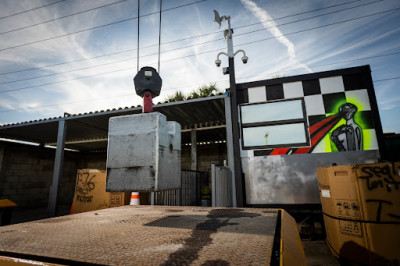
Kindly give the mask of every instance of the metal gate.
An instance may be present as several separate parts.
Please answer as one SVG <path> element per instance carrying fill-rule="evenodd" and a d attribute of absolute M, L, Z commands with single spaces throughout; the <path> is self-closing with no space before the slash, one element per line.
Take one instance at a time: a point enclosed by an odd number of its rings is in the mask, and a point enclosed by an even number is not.
<path fill-rule="evenodd" d="M 155 205 L 174 206 L 181 206 L 180 201 L 180 197 L 181 189 L 172 189 L 170 190 L 166 190 L 154 192 L 154 194 L 153 204 Z"/>
<path fill-rule="evenodd" d="M 209 186 L 209 176 L 208 172 L 204 172 L 189 170 L 182 170 L 181 188 L 182 198 L 181 202 L 182 206 L 201 206 L 201 189 L 205 186 Z"/>
<path fill-rule="evenodd" d="M 208 172 L 204 172 L 189 170 L 181 170 L 181 188 L 179 189 L 166 190 L 162 191 L 154 192 L 154 200 L 153 198 L 154 205 L 177 206 L 201 206 L 201 189 L 205 186 L 209 186 L 210 180 Z"/>

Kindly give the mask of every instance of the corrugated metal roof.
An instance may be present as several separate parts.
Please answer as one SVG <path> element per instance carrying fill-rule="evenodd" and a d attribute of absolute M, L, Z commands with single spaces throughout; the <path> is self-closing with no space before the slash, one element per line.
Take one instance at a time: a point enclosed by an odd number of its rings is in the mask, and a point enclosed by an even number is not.
<path fill-rule="evenodd" d="M 106 149 L 107 145 L 108 127 L 109 118 L 115 116 L 135 114 L 143 112 L 141 106 L 132 107 L 118 108 L 85 113 L 81 114 L 67 114 L 63 117 L 56 117 L 36 120 L 18 123 L 14 123 L 0 126 L 0 137 L 16 140 L 27 141 L 48 145 L 55 145 L 57 140 L 58 122 L 65 118 L 67 126 L 66 143 L 66 148 L 74 149 L 84 151 Z M 192 129 L 203 129 L 208 128 L 207 132 L 198 133 L 198 141 L 217 141 L 225 139 L 225 112 L 224 99 L 227 95 L 218 95 L 214 96 L 187 100 L 176 102 L 167 102 L 154 105 L 154 111 L 159 112 L 167 116 L 168 120 L 180 123 L 183 131 L 182 136 L 182 143 L 188 140 L 189 131 Z"/>

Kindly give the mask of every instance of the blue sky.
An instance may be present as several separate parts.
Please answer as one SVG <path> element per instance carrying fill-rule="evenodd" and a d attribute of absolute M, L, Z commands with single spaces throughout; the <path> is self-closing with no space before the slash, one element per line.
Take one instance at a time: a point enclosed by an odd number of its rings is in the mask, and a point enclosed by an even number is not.
<path fill-rule="evenodd" d="M 154 102 L 162 101 L 177 90 L 187 93 L 200 86 L 214 82 L 222 90 L 228 87 L 228 76 L 222 75 L 222 69 L 215 66 L 214 62 L 219 51 L 227 51 L 222 31 L 227 25 L 223 22 L 221 29 L 213 21 L 215 8 L 222 15 L 229 15 L 234 32 L 234 50 L 244 49 L 249 59 L 246 65 L 241 64 L 240 55 L 236 59 L 236 77 L 238 83 L 271 78 L 276 75 L 288 76 L 370 64 L 384 132 L 400 132 L 400 14 L 400 2 L 396 0 L 357 0 L 349 1 L 297 0 L 264 1 L 258 0 L 180 0 L 163 0 L 161 47 L 161 67 L 160 74 L 163 80 L 162 94 Z M 141 98 L 135 95 L 132 79 L 136 73 L 138 0 L 102 0 L 94 1 L 64 0 L 0 0 L 0 123 L 10 123 L 59 116 L 66 112 L 74 114 L 141 104 Z M 140 0 L 140 9 L 140 67 L 149 65 L 157 68 L 159 17 L 160 0 Z M 223 66 L 227 65 L 227 58 L 221 57 Z"/>

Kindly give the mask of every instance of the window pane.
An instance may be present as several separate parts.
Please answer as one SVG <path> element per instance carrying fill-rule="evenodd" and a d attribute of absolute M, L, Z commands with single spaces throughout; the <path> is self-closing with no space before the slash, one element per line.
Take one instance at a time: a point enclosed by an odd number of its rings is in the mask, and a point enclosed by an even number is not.
<path fill-rule="evenodd" d="M 247 128 L 243 128 L 243 138 L 245 147 L 255 146 L 276 145 L 288 144 L 305 143 L 306 141 L 306 135 L 304 125 L 303 123 L 297 123 L 293 124 L 279 125 L 269 126 L 253 127 Z"/>
<path fill-rule="evenodd" d="M 295 119 L 303 119 L 303 113 L 302 104 L 301 100 L 292 100 L 290 101 L 276 102 L 260 104 L 247 105 L 241 106 L 242 120 L 242 124 L 249 123 L 265 122 L 274 121 Z"/>

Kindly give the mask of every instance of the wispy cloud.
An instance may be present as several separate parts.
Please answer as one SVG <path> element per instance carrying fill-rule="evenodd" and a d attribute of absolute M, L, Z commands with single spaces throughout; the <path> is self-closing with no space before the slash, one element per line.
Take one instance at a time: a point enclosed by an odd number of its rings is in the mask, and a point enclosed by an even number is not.
<path fill-rule="evenodd" d="M 368 12 L 367 8 L 288 25 L 276 27 L 280 22 L 276 18 L 329 5 L 324 0 L 295 2 L 291 0 L 271 1 L 243 0 L 224 0 L 201 3 L 162 13 L 161 56 L 161 76 L 163 80 L 161 95 L 154 99 L 155 103 L 165 101 L 165 97 L 180 90 L 187 94 L 201 85 L 215 81 L 220 89 L 228 88 L 229 84 L 228 78 L 214 62 L 219 51 L 226 51 L 226 42 L 223 38 L 223 31 L 212 21 L 214 9 L 232 17 L 232 26 L 237 27 L 255 22 L 264 22 L 253 26 L 247 30 L 264 28 L 264 33 L 239 34 L 245 31 L 242 27 L 234 32 L 235 49 L 245 49 L 250 61 L 244 66 L 238 57 L 235 67 L 237 83 L 270 78 L 275 75 L 286 76 L 302 74 L 311 70 L 322 71 L 370 63 L 374 80 L 398 76 L 398 55 L 373 58 L 374 55 L 397 53 L 400 33 L 396 23 L 397 13 L 339 24 L 324 28 L 288 35 L 293 32 L 353 18 Z M 0 91 L 15 90 L 0 94 L 0 122 L 23 121 L 62 115 L 63 112 L 78 113 L 142 104 L 142 98 L 136 96 L 132 79 L 136 73 L 137 19 L 45 41 L 42 40 L 137 16 L 137 1 L 127 1 L 120 4 L 110 6 L 0 36 L 0 49 L 38 41 L 34 44 L 0 52 L 0 73 L 37 68 L 33 70 L 0 75 L 0 83 L 19 81 L 14 83 L 1 84 Z M 95 3 L 88 1 L 66 1 L 49 7 L 1 20 L 0 33 L 27 26 L 109 3 L 111 0 L 102 0 Z M 147 65 L 157 68 L 159 13 L 140 19 L 140 67 Z M 376 93 L 380 111 L 389 116 L 398 111 L 398 80 L 375 83 Z M 38 1 L 3 1 L 0 11 L 0 17 L 29 9 L 39 5 Z M 159 1 L 142 1 L 141 15 L 159 11 Z M 395 7 L 394 1 L 383 1 L 376 5 L 381 10 Z M 177 3 L 164 1 L 163 10 L 180 5 Z M 228 64 L 226 57 L 221 57 L 223 67 Z M 80 61 L 66 64 L 50 65 L 76 60 Z M 268 42 L 254 42 L 260 39 L 268 39 Z M 395 124 L 390 119 L 385 126 Z M 352 62 L 348 59 L 366 58 Z M 116 54 L 102 57 L 97 56 L 115 53 Z M 131 52 L 118 53 L 127 50 Z M 150 45 L 155 47 L 144 48 Z"/>
<path fill-rule="evenodd" d="M 249 10 L 253 13 L 254 16 L 260 20 L 265 28 L 281 43 L 286 46 L 290 59 L 290 63 L 299 65 L 304 68 L 309 72 L 313 71 L 306 65 L 300 62 L 299 61 L 296 56 L 294 45 L 290 40 L 286 38 L 282 32 L 280 31 L 275 22 L 268 12 L 262 9 L 255 3 L 250 0 L 241 0 L 242 4 Z"/>
<path fill-rule="evenodd" d="M 337 57 L 338 55 L 342 55 L 348 52 L 354 51 L 354 50 L 362 48 L 380 41 L 398 32 L 400 28 L 396 28 L 390 31 L 385 32 L 376 36 L 372 36 L 368 38 L 365 38 L 360 41 L 359 39 L 353 43 L 350 43 L 346 40 L 337 40 L 348 45 L 343 45 L 338 47 L 338 49 L 332 51 L 327 49 L 323 55 L 319 56 L 312 60 L 308 62 L 309 65 L 324 61 L 324 60 Z M 358 55 L 358 57 L 371 57 L 376 55 L 380 53 L 381 54 L 384 52 L 382 51 L 371 50 L 368 54 L 363 54 L 362 56 Z M 392 49 L 398 47 L 388 47 L 388 52 Z M 350 57 L 346 59 L 351 59 Z"/>

